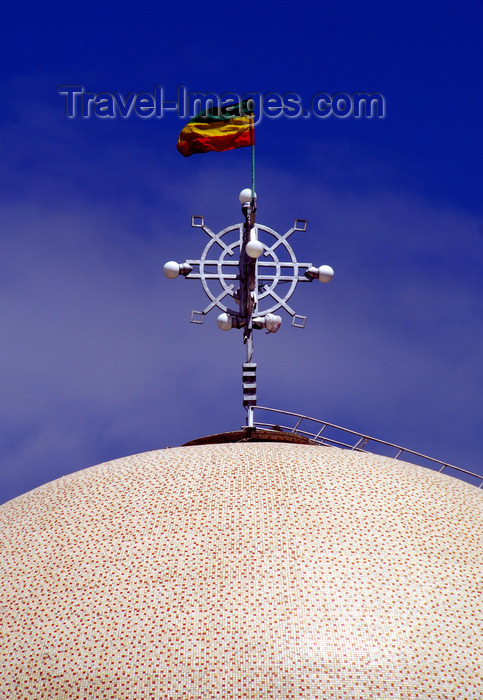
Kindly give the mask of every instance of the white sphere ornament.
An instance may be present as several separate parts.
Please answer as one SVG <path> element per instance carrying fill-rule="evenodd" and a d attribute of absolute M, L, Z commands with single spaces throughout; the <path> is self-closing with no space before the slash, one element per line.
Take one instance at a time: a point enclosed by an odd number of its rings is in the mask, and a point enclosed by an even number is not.
<path fill-rule="evenodd" d="M 261 256 L 263 252 L 263 245 L 260 241 L 256 240 L 250 240 L 246 246 L 246 251 L 250 258 L 257 258 Z"/>
<path fill-rule="evenodd" d="M 272 313 L 267 313 L 265 317 L 265 327 L 268 333 L 276 333 L 280 328 L 282 322 L 282 318 L 278 315 L 270 314 Z"/>
<path fill-rule="evenodd" d="M 318 278 L 320 282 L 326 283 L 331 281 L 334 276 L 334 271 L 332 267 L 328 265 L 323 265 L 318 268 Z"/>
<path fill-rule="evenodd" d="M 244 188 L 240 193 L 239 196 L 239 200 L 241 204 L 247 203 L 251 203 L 252 199 L 252 189 L 248 188 Z M 255 193 L 255 197 L 256 199 L 256 195 Z"/>
<path fill-rule="evenodd" d="M 167 261 L 163 267 L 163 271 L 165 276 L 170 279 L 174 279 L 179 275 L 180 271 L 180 266 L 177 262 L 173 261 Z"/>
<path fill-rule="evenodd" d="M 217 324 L 220 329 L 226 331 L 231 329 L 233 325 L 233 321 L 232 316 L 226 313 L 221 313 L 217 318 Z"/>

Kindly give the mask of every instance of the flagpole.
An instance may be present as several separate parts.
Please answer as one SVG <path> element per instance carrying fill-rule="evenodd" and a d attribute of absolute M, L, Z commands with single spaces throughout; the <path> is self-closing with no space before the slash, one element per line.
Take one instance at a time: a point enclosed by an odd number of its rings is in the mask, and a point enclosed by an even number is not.
<path fill-rule="evenodd" d="M 254 298 L 256 278 L 256 260 L 246 255 L 246 251 L 244 249 L 244 258 L 247 264 L 246 293 L 246 324 L 244 333 L 246 346 L 246 361 L 243 374 L 244 378 L 247 371 L 252 376 L 251 381 L 256 383 L 256 364 L 253 363 L 253 322 Z M 254 122 L 254 115 L 252 115 L 250 124 L 251 142 L 251 178 L 252 182 L 251 195 L 251 205 L 247 212 L 244 240 L 245 245 L 250 240 L 252 228 L 255 226 L 256 208 L 255 173 L 255 145 Z M 247 428 L 252 429 L 254 426 L 254 416 L 253 403 L 249 402 L 246 407 L 247 409 Z"/>
<path fill-rule="evenodd" d="M 251 165 L 252 187 L 252 208 L 255 209 L 255 193 L 256 195 L 255 186 L 255 145 L 254 122 L 254 115 L 252 115 L 252 120 L 250 125 L 251 137 Z"/>

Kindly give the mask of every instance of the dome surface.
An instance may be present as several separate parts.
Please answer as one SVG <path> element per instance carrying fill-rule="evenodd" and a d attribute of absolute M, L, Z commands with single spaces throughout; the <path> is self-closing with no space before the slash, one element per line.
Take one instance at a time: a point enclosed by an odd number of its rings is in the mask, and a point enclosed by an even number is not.
<path fill-rule="evenodd" d="M 424 699 L 481 700 L 483 684 L 483 492 L 470 485 L 423 468 L 371 454 L 309 445 L 258 442 L 173 448 L 136 455 L 85 469 L 45 485 L 0 506 L 1 550 L 0 613 L 2 628 L 0 655 L 0 697 L 4 700 L 137 700 L 234 698 L 313 698 L 353 700 Z"/>

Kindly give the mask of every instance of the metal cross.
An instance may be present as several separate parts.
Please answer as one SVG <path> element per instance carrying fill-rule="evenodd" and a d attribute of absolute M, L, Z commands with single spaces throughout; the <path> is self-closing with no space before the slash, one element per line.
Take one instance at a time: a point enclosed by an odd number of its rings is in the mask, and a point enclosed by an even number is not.
<path fill-rule="evenodd" d="M 244 341 L 246 345 L 246 360 L 243 364 L 243 404 L 247 410 L 247 427 L 253 427 L 253 408 L 256 404 L 256 365 L 253 361 L 253 330 L 263 328 L 272 333 L 279 330 L 282 318 L 273 312 L 283 309 L 292 317 L 292 326 L 301 328 L 305 326 L 306 317 L 297 314 L 288 302 L 299 282 L 312 282 L 315 278 L 325 283 L 332 279 L 334 272 L 330 266 L 324 265 L 318 268 L 309 263 L 299 263 L 287 239 L 296 231 L 306 232 L 307 220 L 296 219 L 292 228 L 282 235 L 270 228 L 256 223 L 256 197 L 252 197 L 252 192 L 249 188 L 239 194 L 245 221 L 228 227 L 216 234 L 205 224 L 203 216 L 192 216 L 192 227 L 200 228 L 210 237 L 199 260 L 187 260 L 181 264 L 171 261 L 165 264 L 164 273 L 169 279 L 181 275 L 190 279 L 199 279 L 210 302 L 202 311 L 192 311 L 190 322 L 201 324 L 206 314 L 216 307 L 222 311 L 216 320 L 220 329 L 242 328 Z M 227 298 L 235 304 L 228 307 Z"/>

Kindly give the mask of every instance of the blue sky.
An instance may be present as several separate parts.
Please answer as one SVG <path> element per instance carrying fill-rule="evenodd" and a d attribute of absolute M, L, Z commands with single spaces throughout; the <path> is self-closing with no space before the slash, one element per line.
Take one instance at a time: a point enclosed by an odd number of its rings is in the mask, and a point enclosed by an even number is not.
<path fill-rule="evenodd" d="M 182 158 L 174 146 L 184 122 L 173 113 L 162 118 L 66 119 L 64 98 L 56 92 L 59 85 L 81 85 L 90 92 L 150 92 L 159 84 L 173 100 L 179 84 L 191 91 L 216 92 L 298 93 L 307 105 L 315 93 L 377 92 L 385 96 L 385 119 L 264 119 L 257 129 L 258 221 L 283 233 L 296 217 L 309 219 L 308 231 L 291 239 L 299 259 L 332 265 L 337 273 L 331 285 L 302 285 L 292 299 L 297 312 L 309 316 L 304 331 L 292 329 L 287 316 L 278 335 L 256 337 L 260 401 L 266 405 L 306 413 L 397 443 L 481 473 L 483 248 L 481 115 L 482 93 L 481 2 L 456 3 L 306 3 L 290 10 L 278 4 L 184 3 L 167 7 L 158 3 L 12 4 L 4 10 L 2 31 L 1 136 L 0 310 L 2 321 L 0 380 L 0 502 L 59 476 L 106 460 L 182 442 L 204 434 L 237 428 L 244 422 L 240 373 L 243 351 L 240 331 L 219 332 L 213 312 L 201 327 L 188 324 L 190 311 L 206 305 L 198 283 L 164 279 L 161 266 L 168 259 L 198 258 L 206 242 L 203 233 L 190 227 L 190 214 L 202 214 L 215 231 L 241 220 L 237 193 L 249 184 L 249 149 Z"/>

